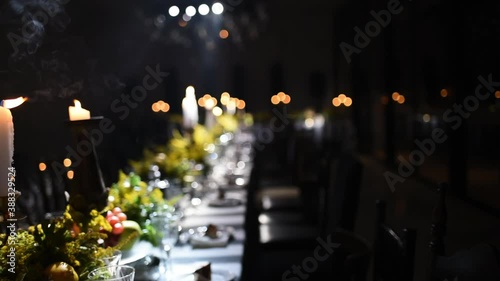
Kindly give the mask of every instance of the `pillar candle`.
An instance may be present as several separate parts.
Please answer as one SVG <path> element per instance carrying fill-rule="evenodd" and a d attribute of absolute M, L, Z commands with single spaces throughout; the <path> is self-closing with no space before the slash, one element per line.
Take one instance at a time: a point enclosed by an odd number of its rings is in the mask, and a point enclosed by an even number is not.
<path fill-rule="evenodd" d="M 3 107 L 0 107 L 0 197 L 7 196 L 8 184 L 8 177 L 9 169 L 12 165 L 14 149 L 14 130 L 11 111 L 7 108 Z"/>

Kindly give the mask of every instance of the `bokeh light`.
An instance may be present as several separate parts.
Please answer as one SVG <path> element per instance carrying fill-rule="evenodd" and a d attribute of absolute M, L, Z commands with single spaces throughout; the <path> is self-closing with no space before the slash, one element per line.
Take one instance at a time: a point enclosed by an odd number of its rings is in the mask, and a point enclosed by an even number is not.
<path fill-rule="evenodd" d="M 209 6 L 205 4 L 201 4 L 198 8 L 198 13 L 201 15 L 206 15 L 210 12 L 210 8 Z"/>
<path fill-rule="evenodd" d="M 186 15 L 190 17 L 193 17 L 196 13 L 196 8 L 192 6 L 188 6 L 185 11 Z"/>
<path fill-rule="evenodd" d="M 223 29 L 219 32 L 219 37 L 222 39 L 227 39 L 229 36 L 229 32 L 227 30 Z"/>
<path fill-rule="evenodd" d="M 171 17 L 175 17 L 179 15 L 180 11 L 180 9 L 176 6 L 171 6 L 168 11 L 168 12 Z"/>
<path fill-rule="evenodd" d="M 443 96 L 443 98 L 448 96 L 448 92 L 447 89 L 441 89 L 440 94 L 442 98 Z"/>
<path fill-rule="evenodd" d="M 218 2 L 217 2 L 212 5 L 212 12 L 217 15 L 222 14 L 224 10 L 224 8 L 222 4 Z"/>
<path fill-rule="evenodd" d="M 219 115 L 220 117 L 223 113 L 223 110 L 219 107 L 217 106 L 213 108 L 212 111 L 213 114 L 218 117 Z"/>
<path fill-rule="evenodd" d="M 332 102 L 333 106 L 338 107 L 341 105 L 340 99 L 337 97 L 336 97 L 332 99 Z"/>
<path fill-rule="evenodd" d="M 289 95 L 285 95 L 284 99 L 281 101 L 285 104 L 289 104 L 291 101 L 291 96 Z"/>
<path fill-rule="evenodd" d="M 39 162 L 39 170 L 43 172 L 44 171 L 48 168 L 47 167 L 45 163 L 41 162 L 40 164 Z"/>
<path fill-rule="evenodd" d="M 275 105 L 279 104 L 280 100 L 278 96 L 279 95 L 273 95 L 271 98 L 271 102 L 274 106 Z"/>
<path fill-rule="evenodd" d="M 67 158 L 63 160 L 63 165 L 66 167 L 70 167 L 72 163 L 71 159 Z"/>

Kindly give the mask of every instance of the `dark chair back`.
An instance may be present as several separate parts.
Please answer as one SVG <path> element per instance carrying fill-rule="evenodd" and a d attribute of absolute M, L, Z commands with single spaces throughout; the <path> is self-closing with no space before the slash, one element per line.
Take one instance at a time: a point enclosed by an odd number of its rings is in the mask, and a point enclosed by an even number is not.
<path fill-rule="evenodd" d="M 330 177 L 330 184 L 327 188 L 325 197 L 326 223 L 324 230 L 328 233 L 333 231 L 337 228 L 341 228 L 350 231 L 354 230 L 357 215 L 363 170 L 363 164 L 355 153 L 350 151 L 346 151 L 341 154 L 335 162 L 334 170 L 334 175 Z"/>
<path fill-rule="evenodd" d="M 412 281 L 414 277 L 415 246 L 416 240 L 416 229 L 406 228 L 399 234 L 386 224 L 386 202 L 382 200 L 376 200 L 376 218 L 373 259 L 373 281 Z"/>
<path fill-rule="evenodd" d="M 444 182 L 438 189 L 438 199 L 433 211 L 431 229 L 431 239 L 429 244 L 430 250 L 430 256 L 427 274 L 427 281 L 434 281 L 453 280 L 462 281 L 495 281 L 500 280 L 500 264 L 498 258 L 498 250 L 492 245 L 484 243 L 477 244 L 470 248 L 460 250 L 451 255 L 445 255 L 445 247 L 444 238 L 446 234 L 447 218 L 446 195 L 448 185 Z"/>
<path fill-rule="evenodd" d="M 333 253 L 332 264 L 332 272 L 333 280 L 342 281 L 367 281 L 370 259 L 372 254 L 372 247 L 366 239 L 356 234 L 351 231 L 347 231 L 339 228 L 331 234 L 331 241 L 338 244 Z"/>

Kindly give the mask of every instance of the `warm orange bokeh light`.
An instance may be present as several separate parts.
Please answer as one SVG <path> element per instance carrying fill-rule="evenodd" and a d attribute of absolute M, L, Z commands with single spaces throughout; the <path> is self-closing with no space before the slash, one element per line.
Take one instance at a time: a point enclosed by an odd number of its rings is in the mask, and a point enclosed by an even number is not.
<path fill-rule="evenodd" d="M 183 27 L 187 26 L 187 22 L 183 20 L 179 20 L 179 26 Z"/>
<path fill-rule="evenodd" d="M 43 172 L 44 171 L 45 171 L 47 167 L 45 163 L 41 162 L 40 164 L 39 162 L 39 170 Z"/>
<path fill-rule="evenodd" d="M 401 95 L 399 96 L 398 97 L 397 101 L 399 104 L 403 104 L 405 101 L 405 97 L 403 95 Z"/>
<path fill-rule="evenodd" d="M 448 91 L 445 89 L 441 89 L 440 94 L 442 98 L 443 96 L 443 98 L 448 96 Z"/>
<path fill-rule="evenodd" d="M 70 167 L 72 163 L 72 161 L 68 158 L 67 158 L 63 160 L 63 165 L 66 167 Z"/>
<path fill-rule="evenodd" d="M 340 103 L 344 103 L 346 99 L 346 95 L 344 94 L 339 94 L 338 98 L 340 102 Z"/>
<path fill-rule="evenodd" d="M 67 173 L 67 178 L 71 180 L 72 179 L 74 178 L 74 172 L 71 170 L 70 169 Z"/>
<path fill-rule="evenodd" d="M 346 97 L 344 101 L 344 105 L 347 107 L 351 106 L 352 104 L 352 99 L 348 97 Z"/>
<path fill-rule="evenodd" d="M 284 99 L 282 100 L 284 104 L 289 104 L 291 101 L 291 96 L 289 95 L 285 95 Z"/>
<path fill-rule="evenodd" d="M 160 106 L 160 110 L 163 112 L 168 112 L 170 109 L 170 105 L 168 103 L 164 103 Z"/>
<path fill-rule="evenodd" d="M 279 92 L 277 95 L 280 101 L 284 101 L 284 100 L 286 96 L 287 95 L 283 92 Z"/>
<path fill-rule="evenodd" d="M 229 36 L 229 32 L 227 30 L 223 29 L 219 32 L 219 35 L 222 40 L 223 39 L 227 39 Z"/>
<path fill-rule="evenodd" d="M 152 108 L 153 112 L 158 112 L 160 111 L 160 107 L 158 103 L 153 103 Z"/>
<path fill-rule="evenodd" d="M 495 97 L 498 99 L 500 99 L 500 91 L 496 91 L 495 93 Z"/>
<path fill-rule="evenodd" d="M 238 110 L 239 108 L 240 110 L 245 108 L 246 106 L 246 104 L 244 100 L 239 100 L 236 106 L 237 106 Z"/>
<path fill-rule="evenodd" d="M 392 94 L 392 98 L 394 101 L 398 101 L 398 100 L 400 96 L 401 95 L 397 92 L 395 92 Z"/>
<path fill-rule="evenodd" d="M 198 104 L 200 107 L 204 107 L 205 105 L 205 101 L 202 97 L 198 99 Z"/>
<path fill-rule="evenodd" d="M 333 106 L 337 107 L 341 105 L 340 99 L 337 97 L 336 97 L 332 99 L 332 102 Z"/>
<path fill-rule="evenodd" d="M 280 101 L 279 97 L 277 96 L 279 95 L 273 95 L 271 99 L 272 104 L 277 105 Z"/>
<path fill-rule="evenodd" d="M 203 97 L 203 98 L 205 101 L 212 98 L 211 95 L 207 94 L 206 93 Z"/>

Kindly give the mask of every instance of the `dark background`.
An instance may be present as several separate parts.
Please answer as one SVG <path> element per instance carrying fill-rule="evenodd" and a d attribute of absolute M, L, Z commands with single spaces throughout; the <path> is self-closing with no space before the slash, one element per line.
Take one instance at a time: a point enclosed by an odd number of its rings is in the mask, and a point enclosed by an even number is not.
<path fill-rule="evenodd" d="M 442 114 L 473 93 L 478 82 L 477 77 L 491 74 L 494 81 L 500 80 L 498 47 L 500 35 L 499 3 L 488 1 L 462 3 L 447 0 L 401 1 L 402 12 L 391 16 L 389 25 L 381 29 L 348 63 L 340 47 L 343 42 L 354 46 L 355 26 L 363 30 L 374 18 L 370 12 L 381 13 L 390 1 L 375 0 L 339 1 L 265 1 L 243 0 L 222 1 L 226 8 L 223 15 L 196 16 L 183 27 L 168 15 L 168 7 L 175 4 L 183 10 L 188 5 L 200 5 L 202 1 L 80 1 L 1 1 L 0 9 L 0 98 L 25 96 L 30 99 L 22 106 L 13 110 L 15 129 L 15 164 L 24 175 L 36 174 L 39 162 L 61 161 L 67 156 L 66 145 L 72 145 L 67 122 L 67 108 L 76 98 L 95 116 L 104 116 L 111 119 L 116 128 L 97 148 L 107 185 L 116 179 L 117 171 L 127 166 L 127 160 L 139 158 L 144 148 L 152 144 L 165 142 L 180 110 L 180 103 L 187 85 L 195 85 L 197 97 L 207 93 L 218 97 L 224 90 L 247 101 L 247 111 L 268 117 L 273 107 L 269 97 L 283 90 L 293 98 L 288 110 L 295 113 L 310 108 L 330 113 L 338 119 L 351 119 L 356 129 L 357 145 L 359 152 L 378 158 L 390 167 L 398 167 L 397 155 L 407 156 L 415 148 L 414 139 L 429 137 L 432 128 L 444 126 Z M 450 139 L 438 147 L 413 176 L 431 182 L 450 181 L 456 193 L 496 212 L 499 201 L 499 100 L 493 94 L 456 130 L 450 131 Z M 170 75 L 123 119 L 111 109 L 111 103 L 142 83 L 146 66 L 157 66 Z M 347 109 L 333 108 L 331 99 L 343 92 L 353 98 L 353 106 Z M 170 114 L 153 113 L 151 104 L 161 99 L 172 105 Z M 19 39 L 26 24 L 34 32 L 15 49 L 10 41 Z M 45 11 L 53 11 L 45 24 L 32 20 L 37 13 L 49 14 Z M 407 101 L 401 105 L 390 99 L 394 90 L 404 95 Z M 225 41 L 217 36 L 221 28 L 228 29 L 230 36 Z M 448 89 L 448 97 L 440 96 L 441 89 Z M 431 122 L 422 121 L 425 114 L 429 115 Z"/>

